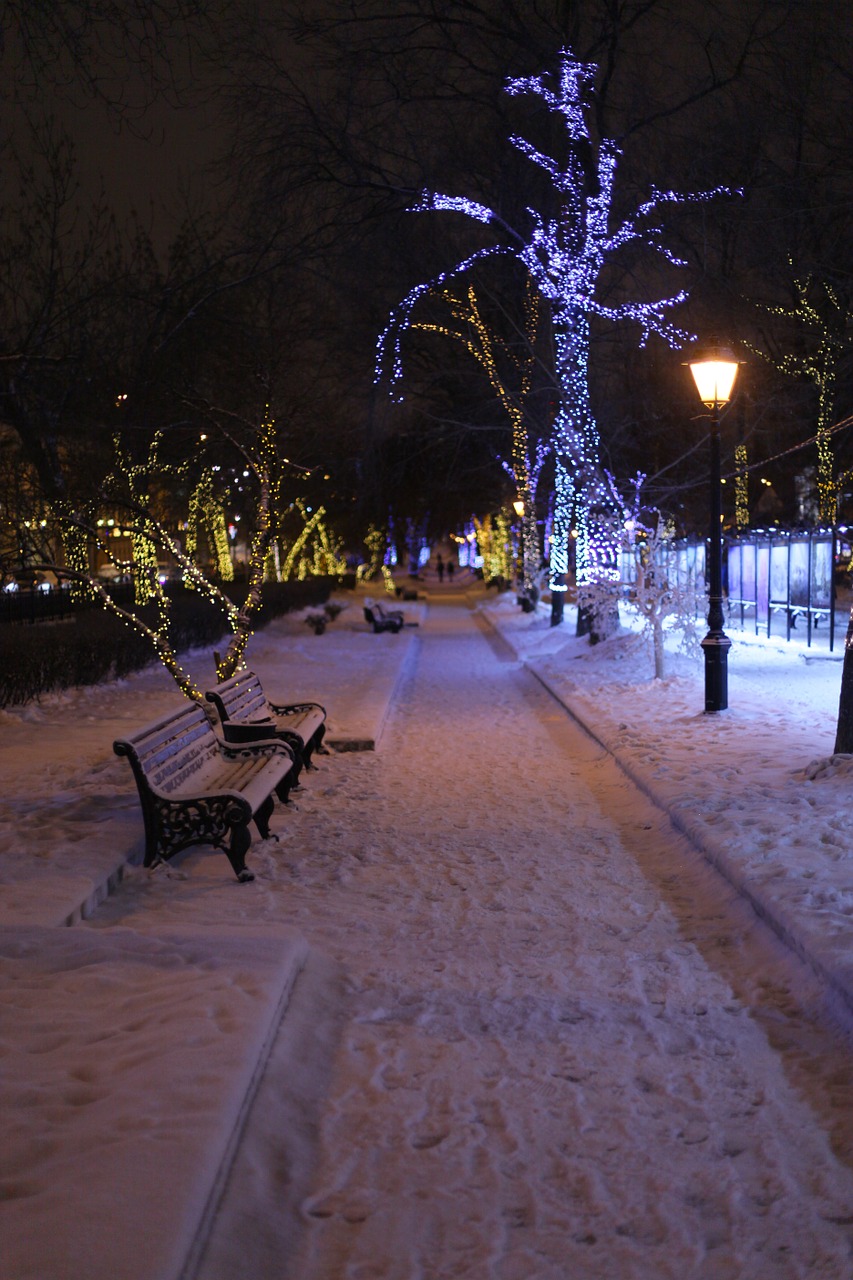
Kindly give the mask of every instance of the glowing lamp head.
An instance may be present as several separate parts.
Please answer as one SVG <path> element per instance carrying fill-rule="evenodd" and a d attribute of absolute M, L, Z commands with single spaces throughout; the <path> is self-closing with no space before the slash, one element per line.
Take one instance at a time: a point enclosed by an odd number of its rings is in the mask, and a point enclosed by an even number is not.
<path fill-rule="evenodd" d="M 524 516 L 525 508 L 523 500 L 517 499 L 512 504 L 516 515 L 520 518 Z"/>
<path fill-rule="evenodd" d="M 698 354 L 694 359 L 688 362 L 700 398 L 707 407 L 714 409 L 725 405 L 731 397 L 739 363 L 737 357 L 729 347 L 716 345 Z"/>

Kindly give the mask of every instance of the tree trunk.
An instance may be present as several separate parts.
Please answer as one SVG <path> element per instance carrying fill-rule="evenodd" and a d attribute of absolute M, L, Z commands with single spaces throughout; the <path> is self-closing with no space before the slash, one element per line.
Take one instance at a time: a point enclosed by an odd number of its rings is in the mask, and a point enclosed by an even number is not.
<path fill-rule="evenodd" d="M 245 650 L 252 633 L 252 622 L 261 605 L 265 565 L 271 537 L 271 509 L 269 477 L 263 474 L 260 479 L 260 491 L 256 515 L 257 528 L 252 539 L 249 556 L 247 593 L 243 603 L 232 622 L 233 633 L 225 657 L 216 659 L 217 678 L 222 683 L 235 675 L 242 663 Z"/>
<path fill-rule="evenodd" d="M 561 573 L 557 584 L 563 589 L 557 590 L 552 586 L 551 597 L 551 613 L 550 624 L 552 627 L 562 624 L 564 617 L 564 611 L 566 591 L 563 585 L 564 581 L 563 575 Z"/>
<path fill-rule="evenodd" d="M 836 740 L 834 749 L 835 753 L 853 753 L 853 607 L 851 612 L 847 630 L 843 666 Z"/>
<path fill-rule="evenodd" d="M 614 589 L 612 593 L 602 591 L 598 592 L 593 589 L 587 592 L 578 587 L 577 637 L 589 636 L 590 644 L 595 645 L 607 639 L 618 631 L 620 625 L 618 592 Z"/>
<path fill-rule="evenodd" d="M 664 633 L 662 619 L 655 617 L 653 624 L 653 640 L 655 675 L 655 679 L 663 679 L 665 675 L 665 658 Z"/>
<path fill-rule="evenodd" d="M 580 598 L 578 601 L 577 614 L 576 637 L 583 637 L 591 634 L 593 628 L 592 617 L 592 611 L 590 607 L 581 603 Z"/>
<path fill-rule="evenodd" d="M 612 599 L 597 605 L 592 611 L 592 619 L 590 633 L 590 644 L 596 644 L 607 639 L 618 631 L 620 624 L 618 597 L 614 591 Z"/>
<path fill-rule="evenodd" d="M 537 577 L 540 561 L 539 541 L 535 510 L 528 487 L 525 497 L 525 513 L 522 519 L 523 554 L 522 559 L 522 583 L 525 594 L 534 601 L 538 598 Z"/>

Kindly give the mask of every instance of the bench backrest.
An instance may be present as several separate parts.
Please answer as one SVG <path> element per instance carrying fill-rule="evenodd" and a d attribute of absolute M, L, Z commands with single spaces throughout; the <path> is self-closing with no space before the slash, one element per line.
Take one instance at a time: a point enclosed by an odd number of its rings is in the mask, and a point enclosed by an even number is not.
<path fill-rule="evenodd" d="M 130 738 L 117 740 L 114 744 L 114 750 L 129 757 L 137 773 L 141 773 L 153 789 L 168 795 L 194 775 L 204 772 L 210 763 L 219 759 L 220 753 L 218 741 L 202 707 L 197 705 L 189 705 L 179 711 L 141 730 Z"/>
<path fill-rule="evenodd" d="M 222 721 L 247 722 L 272 719 L 272 714 L 258 676 L 253 671 L 243 671 L 205 694 L 206 699 L 214 705 Z"/>

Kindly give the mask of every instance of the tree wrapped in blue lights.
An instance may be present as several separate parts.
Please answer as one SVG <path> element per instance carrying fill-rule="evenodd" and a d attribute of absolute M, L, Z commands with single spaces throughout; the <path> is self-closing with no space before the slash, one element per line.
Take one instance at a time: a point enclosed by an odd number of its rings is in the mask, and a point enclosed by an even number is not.
<path fill-rule="evenodd" d="M 574 529 L 576 575 L 579 587 L 607 576 L 614 559 L 612 512 L 600 462 L 600 440 L 588 389 L 591 320 L 630 321 L 640 325 L 640 347 L 655 333 L 676 349 L 692 336 L 669 321 L 669 312 L 687 298 L 685 290 L 651 301 L 627 301 L 608 304 L 597 296 L 604 266 L 628 245 L 644 245 L 674 267 L 687 265 L 664 245 L 661 215 L 668 207 L 706 201 L 726 192 L 725 187 L 688 195 L 655 189 L 632 215 L 611 228 L 614 181 L 621 148 L 610 138 L 595 143 L 587 121 L 597 68 L 562 50 L 558 74 L 509 79 L 505 88 L 512 96 L 536 95 L 565 132 L 565 157 L 559 161 L 516 134 L 509 142 L 546 175 L 555 193 L 553 217 L 528 207 L 526 228 L 519 230 L 488 207 L 469 198 L 425 191 L 412 210 L 459 212 L 499 232 L 500 242 L 479 249 L 430 280 L 415 286 L 395 309 L 378 341 L 377 382 L 386 376 L 396 386 L 402 376 L 402 336 L 411 325 L 416 305 L 429 294 L 488 258 L 511 255 L 521 262 L 538 292 L 550 306 L 553 326 L 558 404 L 550 440 L 555 470 L 555 502 L 550 564 L 552 598 L 559 603 L 552 612 L 552 622 L 563 617 L 559 604 L 569 568 L 569 539 Z"/>

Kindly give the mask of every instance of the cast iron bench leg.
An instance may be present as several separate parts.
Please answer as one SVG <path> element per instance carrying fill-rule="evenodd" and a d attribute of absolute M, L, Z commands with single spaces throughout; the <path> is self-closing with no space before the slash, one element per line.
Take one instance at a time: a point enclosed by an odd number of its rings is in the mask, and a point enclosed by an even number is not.
<path fill-rule="evenodd" d="M 254 817 L 254 821 L 260 834 L 263 839 L 271 839 L 271 834 L 269 824 L 269 820 L 273 813 L 274 809 L 274 799 L 270 794 L 258 809 Z"/>
<path fill-rule="evenodd" d="M 241 823 L 232 827 L 230 846 L 225 851 L 231 865 L 239 882 L 249 882 L 254 880 L 254 874 L 248 870 L 245 864 L 245 856 L 251 844 L 251 837 L 248 827 L 248 823 Z"/>

